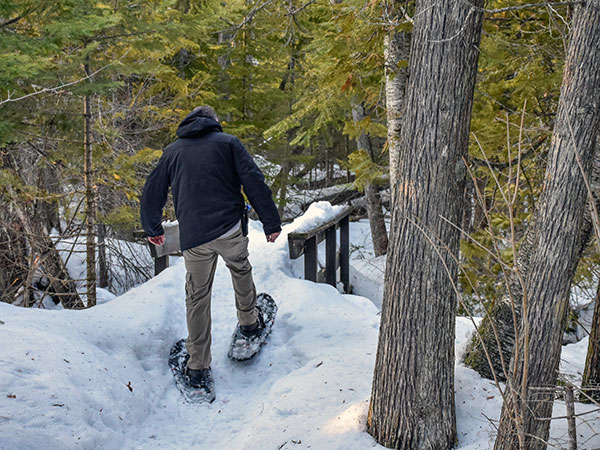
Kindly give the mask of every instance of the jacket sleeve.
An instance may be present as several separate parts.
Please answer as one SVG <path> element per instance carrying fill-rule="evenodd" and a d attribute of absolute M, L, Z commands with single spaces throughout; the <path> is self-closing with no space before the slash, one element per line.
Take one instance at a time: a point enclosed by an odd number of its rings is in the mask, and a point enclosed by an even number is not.
<path fill-rule="evenodd" d="M 266 235 L 281 231 L 281 222 L 278 211 L 272 197 L 271 189 L 266 185 L 264 176 L 256 164 L 251 156 L 239 140 L 235 139 L 233 146 L 235 166 L 245 193 L 263 225 L 263 228 Z"/>
<path fill-rule="evenodd" d="M 142 227 L 149 237 L 165 234 L 161 223 L 162 219 L 162 212 L 167 200 L 168 192 L 170 181 L 168 171 L 168 164 L 164 152 L 156 167 L 147 178 L 143 191 L 140 203 L 140 210 Z"/>

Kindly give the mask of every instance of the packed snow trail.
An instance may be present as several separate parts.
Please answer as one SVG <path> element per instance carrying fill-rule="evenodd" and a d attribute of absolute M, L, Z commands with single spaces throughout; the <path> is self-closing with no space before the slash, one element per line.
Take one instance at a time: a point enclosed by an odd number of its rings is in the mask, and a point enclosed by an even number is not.
<path fill-rule="evenodd" d="M 373 365 L 378 319 L 376 306 L 364 298 L 340 295 L 333 287 L 306 282 L 292 277 L 293 268 L 287 256 L 286 236 L 282 236 L 274 245 L 262 244 L 262 232 L 253 226 L 251 232 L 250 256 L 258 291 L 269 292 L 278 301 L 279 311 L 270 340 L 255 359 L 246 363 L 234 363 L 227 358 L 228 345 L 235 322 L 235 311 L 229 274 L 222 261 L 218 266 L 213 289 L 213 369 L 217 398 L 212 405 L 196 405 L 182 404 L 177 389 L 168 389 L 162 405 L 145 423 L 135 444 L 145 448 L 173 447 L 219 449 L 334 448 L 369 448 L 377 445 L 367 434 L 344 436 L 344 427 L 355 428 L 366 413 L 365 392 L 369 392 L 370 380 L 369 370 Z M 357 322 L 362 324 L 362 332 L 356 333 L 354 329 Z"/>
<path fill-rule="evenodd" d="M 250 222 L 250 255 L 257 291 L 271 294 L 280 307 L 271 337 L 253 361 L 235 364 L 226 357 L 236 317 L 230 276 L 223 262 L 219 260 L 212 295 L 213 340 L 212 349 L 216 399 L 211 405 L 186 404 L 175 386 L 167 361 L 174 341 L 186 336 L 185 313 L 185 267 L 180 259 L 157 277 L 109 302 L 84 311 L 55 311 L 19 308 L 0 302 L 0 450 L 59 449 L 139 449 L 290 450 L 295 449 L 344 450 L 383 449 L 364 431 L 376 349 L 379 317 L 377 307 L 363 296 L 343 295 L 330 286 L 302 280 L 303 260 L 288 260 L 287 232 L 305 229 L 337 213 L 329 204 L 313 204 L 305 215 L 286 227 L 275 244 L 266 243 L 259 223 Z M 502 400 L 495 386 L 458 362 L 456 368 L 456 392 L 458 447 L 462 449 L 487 449 L 493 445 L 493 427 L 486 418 L 498 419 Z M 581 370 L 587 344 L 587 338 L 565 348 L 561 370 L 574 373 Z M 589 423 L 578 427 L 581 448 L 600 448 L 600 438 L 591 437 L 600 427 L 599 413 L 587 416 Z M 458 317 L 455 351 L 461 353 L 473 328 L 468 319 Z M 565 439 L 567 421 L 552 421 L 553 439 Z M 556 402 L 554 416 L 564 415 L 564 404 Z M 576 404 L 577 413 L 594 407 Z"/>

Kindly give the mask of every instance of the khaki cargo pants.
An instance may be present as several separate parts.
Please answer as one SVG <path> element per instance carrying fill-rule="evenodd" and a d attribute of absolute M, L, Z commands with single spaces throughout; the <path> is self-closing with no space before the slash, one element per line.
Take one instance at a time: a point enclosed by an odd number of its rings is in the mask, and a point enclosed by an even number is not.
<path fill-rule="evenodd" d="M 232 236 L 216 239 L 212 241 L 184 251 L 183 255 L 187 272 L 186 279 L 186 300 L 188 335 L 186 345 L 190 358 L 188 362 L 188 368 L 196 370 L 209 367 L 211 362 L 211 294 L 218 256 L 222 257 L 231 273 L 235 296 L 238 320 L 241 325 L 249 325 L 255 323 L 257 319 L 256 300 L 256 291 L 252 276 L 252 268 L 248 259 L 248 238 L 244 236 L 240 227 Z"/>

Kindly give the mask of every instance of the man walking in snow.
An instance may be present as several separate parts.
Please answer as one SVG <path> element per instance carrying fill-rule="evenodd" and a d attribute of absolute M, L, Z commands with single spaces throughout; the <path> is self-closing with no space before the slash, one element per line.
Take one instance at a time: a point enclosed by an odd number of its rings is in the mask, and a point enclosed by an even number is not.
<path fill-rule="evenodd" d="M 256 291 L 248 258 L 247 218 L 242 188 L 263 225 L 267 241 L 274 242 L 281 232 L 281 222 L 269 188 L 265 183 L 263 175 L 239 139 L 223 132 L 215 112 L 209 105 L 196 108 L 182 121 L 177 130 L 178 139 L 166 147 L 157 165 L 146 181 L 141 200 L 141 222 L 150 242 L 159 246 L 164 243 L 164 232 L 161 221 L 169 187 L 171 187 L 176 216 L 179 223 L 180 241 L 186 268 L 186 302 L 188 335 L 186 346 L 190 357 L 187 364 L 186 373 L 190 384 L 211 394 L 213 383 L 210 366 L 211 362 L 211 292 L 218 256 L 222 257 L 231 273 L 238 318 L 242 333 L 249 338 L 259 333 L 263 322 L 256 307 Z"/>

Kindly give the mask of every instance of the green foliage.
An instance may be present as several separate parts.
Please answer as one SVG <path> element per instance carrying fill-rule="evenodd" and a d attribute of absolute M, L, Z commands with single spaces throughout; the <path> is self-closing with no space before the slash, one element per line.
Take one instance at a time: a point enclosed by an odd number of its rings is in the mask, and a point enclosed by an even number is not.
<path fill-rule="evenodd" d="M 387 137 L 387 127 L 380 123 L 372 121 L 371 117 L 367 117 L 359 122 L 350 121 L 346 122 L 343 131 L 344 134 L 348 135 L 351 139 L 356 140 L 363 132 L 373 137 Z"/>
<path fill-rule="evenodd" d="M 509 265 L 513 263 L 512 241 L 519 243 L 528 224 L 541 189 L 546 157 L 561 85 L 567 27 L 563 20 L 568 17 L 567 7 L 557 8 L 558 14 L 546 8 L 533 8 L 496 14 L 487 18 L 484 24 L 471 128 L 472 134 L 470 152 L 473 174 L 483 197 L 483 204 L 478 200 L 478 207 L 488 209 L 490 219 L 476 223 L 470 233 L 472 240 L 464 240 L 461 247 L 463 266 L 462 286 L 467 294 L 477 295 L 485 301 L 493 300 L 504 284 L 499 261 Z M 495 0 L 488 5 L 490 9 L 516 5 L 514 1 Z M 510 223 L 509 206 L 512 210 L 514 228 Z"/>
<path fill-rule="evenodd" d="M 387 174 L 387 167 L 381 166 L 374 162 L 368 153 L 363 149 L 359 149 L 349 154 L 347 164 L 342 164 L 356 174 L 355 180 L 353 184 L 356 189 L 363 191 L 367 183 L 374 184 L 378 183 L 383 184 L 385 177 Z"/>

